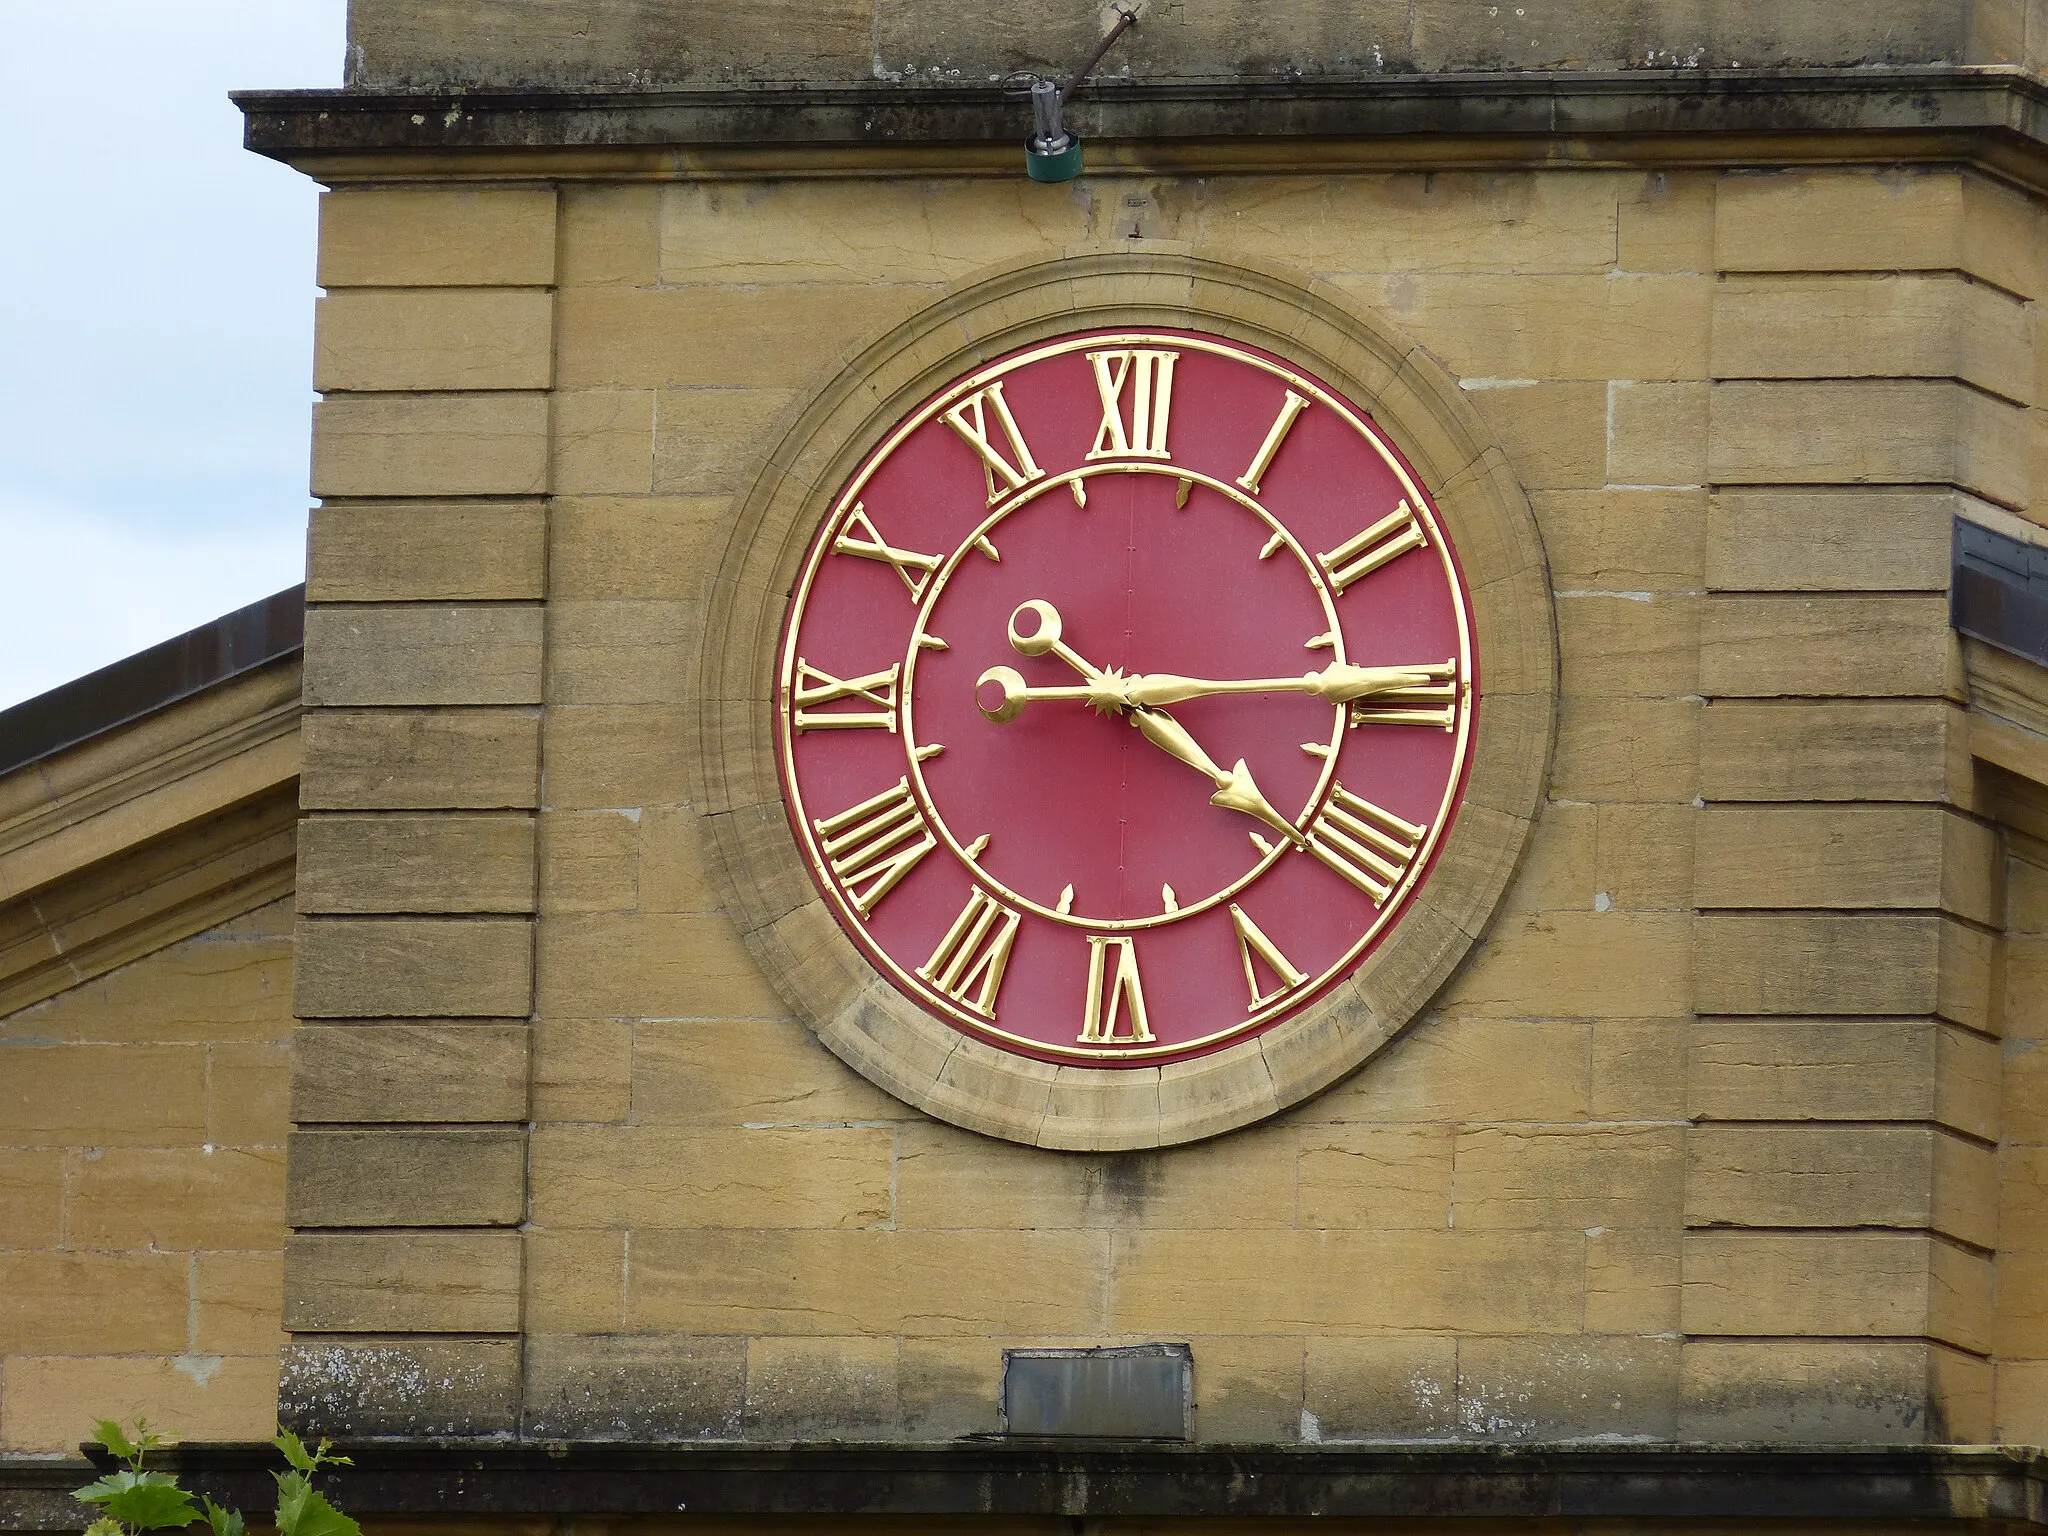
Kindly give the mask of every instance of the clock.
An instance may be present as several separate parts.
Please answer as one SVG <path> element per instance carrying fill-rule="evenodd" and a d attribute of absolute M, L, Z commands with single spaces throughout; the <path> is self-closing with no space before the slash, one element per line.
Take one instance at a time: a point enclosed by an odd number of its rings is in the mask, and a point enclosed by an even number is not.
<path fill-rule="evenodd" d="M 964 1038 L 1030 1062 L 1130 1072 L 1224 1053 L 1316 1009 L 1399 931 L 1458 822 L 1484 699 L 1472 601 L 1451 529 L 1393 433 L 1332 382 L 1276 352 L 1195 327 L 1081 328 L 1018 347 L 955 376 L 892 422 L 831 494 L 793 577 L 776 652 L 771 729 L 787 825 L 820 898 L 846 940 L 903 1000 Z"/>

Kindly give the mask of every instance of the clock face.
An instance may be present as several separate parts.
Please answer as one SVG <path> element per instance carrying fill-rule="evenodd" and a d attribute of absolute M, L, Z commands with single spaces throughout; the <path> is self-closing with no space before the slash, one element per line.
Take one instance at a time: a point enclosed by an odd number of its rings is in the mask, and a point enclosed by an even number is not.
<path fill-rule="evenodd" d="M 800 568 L 781 638 L 775 725 L 785 796 L 795 835 L 830 909 L 878 971 L 925 1010 L 983 1041 L 1043 1060 L 1113 1067 L 1189 1058 L 1243 1039 L 1303 1009 L 1357 967 L 1400 921 L 1456 811 L 1479 694 L 1468 599 L 1434 506 L 1393 445 L 1357 406 L 1279 358 L 1191 331 L 1080 333 L 1013 353 L 953 383 L 898 424 L 838 493 Z"/>

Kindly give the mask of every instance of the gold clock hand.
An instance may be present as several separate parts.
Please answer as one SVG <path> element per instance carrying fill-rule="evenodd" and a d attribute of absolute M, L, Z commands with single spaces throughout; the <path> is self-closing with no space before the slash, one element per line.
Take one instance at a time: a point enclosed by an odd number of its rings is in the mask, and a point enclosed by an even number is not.
<path fill-rule="evenodd" d="M 1309 693 L 1330 702 L 1339 704 L 1399 689 L 1426 685 L 1431 679 L 1426 671 L 1400 667 L 1370 668 L 1334 662 L 1323 670 L 1296 677 L 1210 680 L 1165 673 L 1135 674 L 1121 681 L 1120 690 L 1133 706 L 1159 706 L 1217 694 L 1280 692 Z"/>
<path fill-rule="evenodd" d="M 1244 759 L 1239 759 L 1232 770 L 1225 771 L 1211 759 L 1184 726 L 1162 710 L 1150 707 L 1134 707 L 1129 716 L 1146 740 L 1207 776 L 1216 787 L 1210 803 L 1250 815 L 1302 847 L 1307 845 L 1304 836 L 1266 800 L 1259 790 Z"/>

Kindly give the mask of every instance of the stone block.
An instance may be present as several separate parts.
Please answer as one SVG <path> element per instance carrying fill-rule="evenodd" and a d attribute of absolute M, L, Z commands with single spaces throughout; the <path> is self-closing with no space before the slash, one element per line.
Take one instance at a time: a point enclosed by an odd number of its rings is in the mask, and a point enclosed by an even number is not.
<path fill-rule="evenodd" d="M 1625 192 L 1618 203 L 1617 269 L 1629 272 L 1655 272 L 1708 273 L 1714 270 L 1713 254 L 1716 188 L 1713 174 L 1658 171 L 1645 174 L 1633 196 Z"/>
<path fill-rule="evenodd" d="M 1454 1139 L 1453 1226 L 1459 1231 L 1502 1229 L 1548 1232 L 1596 1227 L 1641 1228 L 1674 1225 L 1680 1215 L 1686 1166 L 1683 1134 L 1677 1127 L 1588 1127 L 1485 1126 L 1460 1129 Z"/>
<path fill-rule="evenodd" d="M 1700 703 L 1685 699 L 1648 700 L 1565 697 L 1558 702 L 1556 747 L 1549 791 L 1554 799 L 1594 802 L 1619 800 L 1691 804 L 1700 791 Z"/>
<path fill-rule="evenodd" d="M 801 392 L 790 388 L 740 387 L 705 387 L 659 391 L 654 400 L 653 485 L 658 496 L 725 497 L 743 495 L 761 472 L 775 444 L 772 430 Z"/>
<path fill-rule="evenodd" d="M 299 1233 L 286 1239 L 284 1327 L 298 1333 L 514 1333 L 520 1326 L 521 1238 L 516 1232 Z"/>
<path fill-rule="evenodd" d="M 660 281 L 660 235 L 665 186 L 647 183 L 612 185 L 597 183 L 571 183 L 562 187 L 559 214 L 561 225 L 560 283 L 563 287 L 614 284 L 644 286 Z"/>
<path fill-rule="evenodd" d="M 749 1341 L 730 1337 L 530 1334 L 526 1340 L 522 1427 L 526 1437 L 538 1439 L 672 1442 L 696 1439 L 734 1440 L 742 1437 Z"/>
<path fill-rule="evenodd" d="M 1707 807 L 1701 819 L 1696 858 L 1699 905 L 1712 908 L 1940 909 L 1991 927 L 1996 925 L 1994 877 L 1999 863 L 1995 834 L 1983 825 L 1937 805 L 1890 807 Z"/>
<path fill-rule="evenodd" d="M 258 1043 L 224 1042 L 209 1049 L 206 1142 L 217 1146 L 280 1146 L 288 1120 L 290 1060 L 289 1044 L 280 1020 L 277 1039 Z M 280 986 L 271 1004 L 281 1012 L 285 994 Z"/>
<path fill-rule="evenodd" d="M 302 1018 L 453 1017 L 516 1018 L 528 1014 L 532 997 L 533 925 L 525 919 L 319 918 L 303 920 L 298 941 L 297 1011 Z"/>
<path fill-rule="evenodd" d="M 1637 273 L 1562 275 L 1531 273 L 1395 273 L 1341 276 L 1336 285 L 1368 308 L 1385 315 L 1432 352 L 1455 374 L 1470 377 L 1564 380 L 1664 380 L 1705 378 L 1713 294 L 1710 276 Z"/>
<path fill-rule="evenodd" d="M 1678 1432 L 1681 1439 L 1723 1443 L 1897 1445 L 1904 1443 L 1981 1443 L 1990 1436 L 1990 1362 L 1935 1344 L 1918 1341 L 1804 1340 L 1757 1341 L 1687 1340 L 1681 1353 L 1682 1403 Z"/>
<path fill-rule="evenodd" d="M 604 287 L 565 289 L 557 298 L 557 386 L 563 390 L 721 388 L 808 389 L 859 346 L 884 333 L 941 295 L 936 286 L 899 282 L 861 283 L 808 282 L 800 284 L 730 286 L 692 285 L 648 289 Z"/>
<path fill-rule="evenodd" d="M 549 702 L 559 704 L 685 704 L 689 671 L 701 630 L 701 604 L 694 602 L 627 600 L 584 601 L 561 599 L 550 603 L 547 610 Z"/>
<path fill-rule="evenodd" d="M 1682 1327 L 1687 1336 L 1935 1338 L 1981 1353 L 1991 1344 L 1991 1265 L 1989 1259 L 1925 1234 L 1901 1232 L 1693 1232 L 1684 1237 Z"/>
<path fill-rule="evenodd" d="M 67 1247 L 92 1250 L 171 1251 L 205 1249 L 260 1249 L 276 1247 L 282 1241 L 285 1162 L 282 1147 L 194 1147 L 105 1148 L 80 1160 L 68 1185 Z"/>
<path fill-rule="evenodd" d="M 523 1122 L 528 1113 L 529 1027 L 523 1023 L 419 1023 L 300 1027 L 295 1033 L 291 1117 L 296 1123 Z"/>
<path fill-rule="evenodd" d="M 1682 1234 L 1673 1227 L 1629 1230 L 1603 1229 L 1586 1234 L 1586 1330 L 1595 1333 L 1647 1335 L 1679 1333 L 1682 1307 Z"/>
<path fill-rule="evenodd" d="M 1305 1345 L 1301 1393 L 1301 1438 L 1319 1442 L 1445 1440 L 1457 1436 L 1457 1340 L 1445 1336 L 1312 1336 Z"/>
<path fill-rule="evenodd" d="M 57 1149 L 0 1148 L 0 1250 L 52 1249 L 59 1246 L 63 1228 L 62 1215 L 65 1153 Z"/>
<path fill-rule="evenodd" d="M 631 1108 L 632 1067 L 634 1026 L 630 1021 L 541 1018 L 533 1024 L 532 1097 L 531 1116 L 538 1121 L 577 1122 L 618 1122 L 626 1119 Z"/>
<path fill-rule="evenodd" d="M 1307 1228 L 1357 1227 L 1380 1230 L 1399 1228 L 1440 1229 L 1449 1226 L 1452 1208 L 1452 1132 L 1448 1127 L 1374 1124 L 1341 1124 L 1324 1127 L 1304 1127 L 1300 1134 L 1295 1211 L 1295 1222 Z"/>
<path fill-rule="evenodd" d="M 529 815 L 385 815 L 314 815 L 300 821 L 296 910 L 306 913 L 531 913 L 535 904 L 535 824 Z"/>
<path fill-rule="evenodd" d="M 526 1133 L 521 1129 L 485 1130 L 323 1130 L 298 1132 L 292 1136 L 285 1211 L 292 1225 L 299 1228 L 512 1226 L 526 1216 Z"/>
<path fill-rule="evenodd" d="M 1709 389 L 1705 383 L 1616 380 L 1607 385 L 1607 416 L 1605 482 L 1611 487 L 1697 489 L 1706 479 L 1709 436 Z"/>
<path fill-rule="evenodd" d="M 1681 697 L 1696 692 L 1699 651 L 1698 603 L 1689 596 L 1650 596 L 1642 594 L 1568 593 L 1555 598 L 1561 691 L 1575 697 Z"/>
<path fill-rule="evenodd" d="M 1266 1127 L 1172 1151 L 1092 1154 L 1053 1158 L 1036 1149 L 991 1140 L 928 1121 L 909 1121 L 897 1130 L 894 1168 L 895 1222 L 898 1228 L 1049 1227 L 1144 1227 L 1263 1228 L 1292 1226 L 1297 1137 L 1291 1127 Z"/>
<path fill-rule="evenodd" d="M 633 914 L 559 915 L 540 926 L 540 1005 L 542 1012 L 616 1017 L 762 1019 L 786 1016 L 787 1007 L 767 983 L 725 914 Z"/>
<path fill-rule="evenodd" d="M 1990 942 L 1983 934 L 1947 919 L 1932 916 L 1818 915 L 1711 915 L 1699 919 L 1696 949 L 1696 1005 L 1701 1012 L 1740 1015 L 1885 1014 L 1907 1016 L 1932 1013 L 1980 1032 L 1990 1029 Z"/>
<path fill-rule="evenodd" d="M 1487 379 L 1462 381 L 1468 395 L 1498 439 L 1519 482 L 1529 491 L 1600 487 L 1607 483 L 1607 385 L 1595 382 L 1550 382 Z"/>
<path fill-rule="evenodd" d="M 1547 1014 L 1571 1017 L 1632 1017 L 1681 1014 L 1689 1010 L 1693 917 L 1680 913 L 1554 912 L 1496 923 L 1488 939 L 1441 995 L 1441 1006 L 1451 1012 L 1501 1017 L 1523 1016 L 1537 998 Z"/>
<path fill-rule="evenodd" d="M 1956 274 L 1827 274 L 1726 278 L 1716 285 L 1713 298 L 1713 374 L 1723 379 L 1879 377 L 1961 379 L 2012 401 L 2032 403 L 2035 371 L 2022 300 Z"/>
<path fill-rule="evenodd" d="M 348 1340 L 302 1338 L 284 1349 L 277 1411 L 280 1424 L 308 1436 L 439 1438 L 504 1437 L 518 1428 L 521 1345 L 517 1340 L 485 1339 L 420 1340 L 397 1338 Z"/>
<path fill-rule="evenodd" d="M 1952 172 L 1855 170 L 1798 170 L 1722 176 L 1716 204 L 1716 265 L 1723 272 L 1886 272 L 1967 270 L 1963 237 L 1963 175 Z"/>
<path fill-rule="evenodd" d="M 1521 1231 L 1297 1231 L 1265 1233 L 1257 1243 L 1234 1243 L 1222 1234 L 1188 1230 L 1156 1230 L 1118 1237 L 1115 1288 L 1117 1326 L 1139 1336 L 1159 1338 L 1241 1331 L 1255 1318 L 1267 1332 L 1282 1334 L 1467 1331 L 1577 1332 L 1584 1322 L 1583 1234 Z"/>
<path fill-rule="evenodd" d="M 896 1339 L 860 1337 L 755 1337 L 746 1342 L 745 1430 L 749 1438 L 767 1440 L 892 1440 L 900 1437 L 902 1420 Z"/>
<path fill-rule="evenodd" d="M 2025 409 L 1951 381 L 1870 380 L 1866 381 L 1728 382 L 1712 386 L 1708 476 L 1718 484 L 1952 484 L 2003 505 L 2025 505 L 2028 493 Z"/>
<path fill-rule="evenodd" d="M 1851 491 L 1777 487 L 1722 489 L 1711 497 L 1706 516 L 1705 581 L 1711 591 L 1947 591 L 1950 576 L 1952 523 L 1959 511 L 1975 503 L 1957 493 L 1888 487 Z"/>
<path fill-rule="evenodd" d="M 1674 1439 L 1679 1406 L 1680 1340 L 1672 1338 L 1653 1339 L 1581 1335 L 1573 1337 L 1464 1337 L 1458 1340 L 1456 1421 L 1461 1437 L 1494 1442 L 1642 1438 L 1660 1441 Z"/>
<path fill-rule="evenodd" d="M 31 1044 L 8 1042 L 4 1073 L 0 1073 L 0 1141 L 20 1145 L 163 1146 L 200 1144 L 205 1140 L 206 1052 L 202 1045 Z"/>
<path fill-rule="evenodd" d="M 913 1112 L 856 1073 L 794 1020 L 671 1020 L 641 1022 L 633 1026 L 631 1099 L 634 1120 L 641 1123 L 716 1126 L 755 1123 L 813 1124 L 913 1118 Z"/>
<path fill-rule="evenodd" d="M 333 504 L 312 509 L 308 549 L 308 599 L 309 603 L 538 600 L 545 595 L 547 572 L 547 510 L 541 503 L 419 503 Z"/>
<path fill-rule="evenodd" d="M 280 1346 L 283 1285 L 282 1228 L 272 1233 L 267 1252 L 201 1252 L 195 1255 L 192 1289 L 193 1306 L 191 1352 L 201 1355 L 253 1357 L 275 1356 Z"/>
<path fill-rule="evenodd" d="M 9 1299 L 0 1313 L 0 1353 L 127 1354 L 180 1352 L 187 1343 L 186 1254 L 0 1250 L 0 1293 Z"/>
<path fill-rule="evenodd" d="M 688 799 L 684 755 L 677 745 L 687 740 L 693 712 L 681 706 L 557 706 L 549 710 L 546 765 L 550 807 L 558 809 L 634 808 L 655 805 L 680 805 Z"/>
<path fill-rule="evenodd" d="M 1003 1341 L 997 1338 L 942 1338 L 900 1338 L 897 1372 L 906 1439 L 933 1441 L 1000 1433 L 1000 1390 Z"/>
<path fill-rule="evenodd" d="M 873 1229 L 891 1223 L 894 1210 L 894 1134 L 887 1126 L 754 1126 L 715 1129 L 645 1126 L 539 1126 L 533 1131 L 531 1220 L 540 1227 L 725 1228 Z"/>
<path fill-rule="evenodd" d="M 1944 596 L 1834 594 L 1816 595 L 1712 596 L 1702 608 L 1700 632 L 1700 692 L 1716 697 L 1827 696 L 1961 696 L 1960 656 Z"/>
<path fill-rule="evenodd" d="M 1212 1336 L 1195 1342 L 1193 1437 L 1197 1442 L 1232 1444 L 1284 1442 L 1298 1438 L 1302 1433 L 1303 1347 L 1300 1339 L 1253 1336 L 1234 1338 Z M 909 1426 L 931 1421 L 913 1394 L 916 1384 L 909 1374 L 910 1350 L 905 1348 L 903 1390 Z M 953 1422 L 964 1424 L 975 1422 L 969 1413 L 961 1413 Z"/>
<path fill-rule="evenodd" d="M 1829 1125 L 1788 1127 L 1724 1124 L 1694 1127 L 1686 1141 L 1685 1221 L 1691 1226 L 1820 1228 L 1835 1227 L 1930 1229 L 1986 1249 L 1999 1240 L 1998 1171 L 1993 1152 L 1932 1127 Z"/>
<path fill-rule="evenodd" d="M 1995 1395 L 1995 1438 L 2004 1443 L 2030 1445 L 2048 1443 L 2048 1362 L 2000 1360 L 1994 1363 Z"/>
<path fill-rule="evenodd" d="M 653 484 L 655 440 L 655 394 L 649 390 L 583 390 L 554 396 L 554 448 L 553 481 L 556 491 L 581 495 L 647 494 Z"/>
<path fill-rule="evenodd" d="M 646 599 L 675 601 L 700 598 L 707 570 L 730 526 L 730 500 L 723 496 L 647 497 L 562 496 L 553 503 L 549 577 L 551 595 L 562 600 Z"/>
<path fill-rule="evenodd" d="M 548 396 L 538 393 L 493 393 L 464 395 L 354 396 L 325 400 L 314 407 L 312 491 L 316 496 L 425 497 L 460 495 L 528 496 L 548 492 Z"/>
<path fill-rule="evenodd" d="M 525 1298 L 522 1323 L 529 1335 L 617 1333 L 626 1327 L 626 1233 L 622 1230 L 546 1230 L 530 1227 L 523 1233 L 525 1250 Z"/>
<path fill-rule="evenodd" d="M 636 807 L 620 810 L 548 811 L 539 818 L 539 897 L 543 913 L 590 913 L 631 911 L 640 906 L 640 874 L 642 829 L 647 813 Z M 714 898 L 704 909 L 717 906 Z"/>
<path fill-rule="evenodd" d="M 260 1440 L 274 1431 L 277 1420 L 278 1365 L 274 1355 L 209 1357 L 205 1366 L 190 1357 L 165 1354 L 135 1356 L 14 1354 L 4 1363 L 5 1420 L 0 1429 L 0 1450 L 75 1457 L 83 1429 L 99 1417 L 114 1417 L 126 1425 L 145 1417 L 151 1424 L 176 1425 L 182 1439 L 226 1442 Z"/>
<path fill-rule="evenodd" d="M 1053 1337 L 1102 1333 L 1108 1322 L 1110 1235 L 1105 1232 L 1057 1231 L 953 1232 L 786 1230 L 654 1230 L 634 1233 L 627 1297 L 627 1326 L 634 1331 L 775 1336 L 919 1336 L 977 1338 L 1010 1334 Z M 1140 1307 L 1126 1325 L 1142 1335 L 1154 1330 L 1154 1315 Z M 1163 1325 L 1171 1332 L 1202 1331 L 1184 1322 Z M 1063 1277 L 1060 1285 L 1045 1284 L 1048 1273 Z"/>
<path fill-rule="evenodd" d="M 469 809 L 532 808 L 538 804 L 540 712 L 508 709 L 457 710 L 313 710 L 304 715 L 305 766 L 301 783 L 301 805 L 308 810 Z"/>
<path fill-rule="evenodd" d="M 1304 1125 L 1384 1122 L 1407 1123 L 1513 1120 L 1570 1121 L 1586 1119 L 1590 1098 L 1590 1026 L 1582 1020 L 1534 1020 L 1430 1013 L 1418 1020 L 1373 1058 L 1369 1066 L 1292 1113 Z M 1311 1144 L 1305 1130 L 1304 1153 Z"/>
<path fill-rule="evenodd" d="M 1700 731 L 1701 789 L 1708 799 L 1726 801 L 1939 801 L 1952 798 L 1952 788 L 1967 783 L 1971 771 L 1960 709 L 1938 701 L 1821 701 L 1800 699 L 1777 702 L 1721 701 L 1704 711 Z"/>
<path fill-rule="evenodd" d="M 1988 1140 L 1998 1135 L 2000 1055 L 1998 1043 L 1931 1020 L 1871 1021 L 1704 1019 L 1692 1027 L 1687 1077 L 1689 1114 L 1701 1120 L 1808 1121 L 1935 1121 Z"/>
<path fill-rule="evenodd" d="M 479 288 L 343 291 L 316 302 L 313 388 L 322 392 L 511 390 L 547 389 L 550 385 L 553 298 L 545 291 Z"/>
<path fill-rule="evenodd" d="M 1675 1121 L 1685 1118 L 1684 1099 L 1686 1061 L 1684 1019 L 1652 1019 L 1648 1020 L 1598 1020 L 1592 1025 L 1591 1110 L 1594 1119 L 1606 1121 Z"/>
<path fill-rule="evenodd" d="M 477 188 L 450 186 L 350 188 L 326 194 L 321 198 L 318 283 L 328 288 L 432 286 L 548 286 L 555 280 L 556 198 L 553 188 Z"/>
<path fill-rule="evenodd" d="M 1702 583 L 1707 496 L 1703 490 L 1587 490 L 1536 493 L 1530 501 L 1541 532 L 1555 590 L 1571 592 L 1654 593 L 1697 591 Z"/>
<path fill-rule="evenodd" d="M 309 705 L 536 705 L 542 698 L 543 607 L 524 604 L 446 605 L 410 604 L 320 607 L 308 610 L 304 700 Z"/>

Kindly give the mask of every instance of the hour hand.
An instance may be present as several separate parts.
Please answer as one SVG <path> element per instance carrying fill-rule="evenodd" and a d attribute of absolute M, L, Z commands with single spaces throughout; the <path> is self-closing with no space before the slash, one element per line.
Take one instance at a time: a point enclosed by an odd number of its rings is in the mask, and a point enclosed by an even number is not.
<path fill-rule="evenodd" d="M 1226 771 L 1212 760 L 1183 725 L 1162 710 L 1145 706 L 1132 709 L 1130 719 L 1148 741 L 1210 778 L 1216 789 L 1210 803 L 1250 815 L 1299 845 L 1306 846 L 1302 834 L 1268 802 L 1258 788 L 1244 759 L 1239 759 L 1233 769 Z"/>

